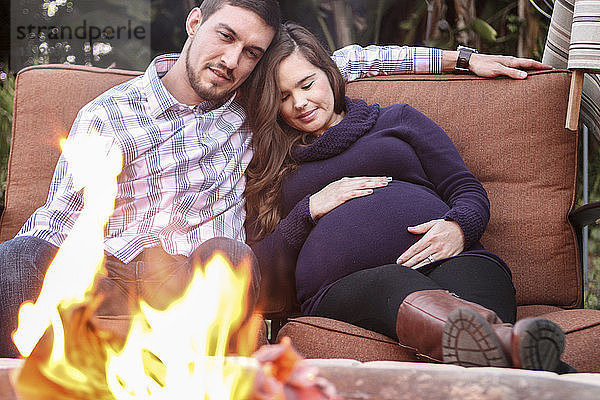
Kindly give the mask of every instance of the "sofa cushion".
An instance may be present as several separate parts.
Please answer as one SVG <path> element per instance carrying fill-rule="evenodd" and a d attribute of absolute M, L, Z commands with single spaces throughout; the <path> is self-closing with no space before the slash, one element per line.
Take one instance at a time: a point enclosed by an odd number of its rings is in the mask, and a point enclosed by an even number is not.
<path fill-rule="evenodd" d="M 319 317 L 299 317 L 290 319 L 281 329 L 277 337 L 278 342 L 284 336 L 290 337 L 295 346 L 301 354 L 308 358 L 339 358 L 352 359 L 364 362 L 378 360 L 405 361 L 419 361 L 413 351 L 400 345 L 389 337 L 343 322 L 331 319 Z M 600 372 L 600 346 L 598 346 L 600 335 L 600 310 L 577 309 L 554 311 L 539 316 L 557 323 L 565 332 L 567 338 L 562 360 L 573 366 L 580 372 Z"/>
<path fill-rule="evenodd" d="M 557 311 L 541 315 L 543 317 L 553 321 L 559 325 L 566 333 L 566 341 L 565 350 L 563 354 L 563 360 L 574 367 L 580 372 L 600 372 L 600 310 L 580 309 L 575 310 L 569 310 Z"/>
<path fill-rule="evenodd" d="M 530 317 L 535 317 L 557 311 L 563 310 L 559 307 L 547 305 L 526 305 L 524 306 L 517 306 L 517 320 Z"/>
<path fill-rule="evenodd" d="M 277 342 L 284 336 L 289 337 L 297 350 L 306 358 L 331 358 L 354 359 L 362 362 L 380 360 L 405 361 L 417 361 L 414 351 L 400 346 L 397 342 L 384 335 L 367 330 L 348 323 L 326 318 L 316 317 L 300 317 L 290 319 L 281 329 L 277 336 Z"/>
<path fill-rule="evenodd" d="M 15 235 L 35 209 L 44 204 L 56 163 L 60 154 L 59 140 L 67 136 L 78 112 L 84 105 L 108 89 L 140 74 L 139 72 L 79 66 L 59 65 L 45 65 L 25 68 L 16 76 L 11 149 L 8 167 L 5 207 L 0 220 L 0 241 L 6 241 Z"/>

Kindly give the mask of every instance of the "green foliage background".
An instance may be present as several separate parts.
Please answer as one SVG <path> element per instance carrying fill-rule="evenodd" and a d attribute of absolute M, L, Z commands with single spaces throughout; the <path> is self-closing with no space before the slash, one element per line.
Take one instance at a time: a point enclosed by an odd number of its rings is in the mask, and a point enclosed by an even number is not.
<path fill-rule="evenodd" d="M 12 114 L 15 78 L 13 74 L 7 71 L 0 70 L 0 208 L 4 206 L 4 193 L 6 185 L 7 169 L 8 160 L 10 148 L 10 141 L 12 121 Z"/>
<path fill-rule="evenodd" d="M 592 224 L 589 229 L 589 254 L 588 259 L 589 263 L 588 268 L 587 285 L 585 285 L 584 300 L 586 308 L 600 309 L 600 228 L 598 224 Z M 590 160 L 588 168 L 589 182 L 589 202 L 593 202 L 600 201 L 600 142 L 595 138 L 590 138 L 588 154 Z M 582 185 L 581 180 L 582 172 L 580 167 L 579 182 L 578 204 L 582 205 Z"/>
<path fill-rule="evenodd" d="M 517 55 L 518 40 L 523 37 L 527 43 L 524 56 L 541 60 L 549 19 L 539 12 L 526 0 L 525 15 L 519 16 L 518 8 L 520 0 L 489 0 L 483 1 L 465 0 L 461 3 L 470 3 L 475 16 L 464 26 L 459 26 L 457 19 L 463 13 L 457 7 L 458 1 L 448 0 L 426 0 L 410 1 L 388 0 L 309 0 L 305 1 L 289 0 L 279 0 L 285 18 L 293 20 L 311 28 L 331 50 L 349 44 L 340 39 L 347 37 L 351 43 L 367 44 L 390 44 L 427 45 L 444 49 L 455 49 L 458 44 L 475 45 L 482 51 L 496 54 Z M 440 9 L 432 14 L 428 30 L 428 14 L 436 7 Z M 465 33 L 469 38 L 468 42 L 464 41 Z M 546 12 L 551 13 L 551 9 L 546 8 Z M 337 25 L 335 21 L 344 21 Z M 544 0 L 531 0 L 539 2 Z"/>

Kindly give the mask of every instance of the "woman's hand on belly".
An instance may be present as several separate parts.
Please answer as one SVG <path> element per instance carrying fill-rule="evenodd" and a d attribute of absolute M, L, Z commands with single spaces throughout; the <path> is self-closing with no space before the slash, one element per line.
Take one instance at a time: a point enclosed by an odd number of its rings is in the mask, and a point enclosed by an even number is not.
<path fill-rule="evenodd" d="M 415 234 L 423 234 L 422 238 L 400 255 L 396 262 L 407 267 L 416 268 L 434 261 L 457 255 L 464 250 L 465 238 L 462 230 L 457 222 L 441 219 L 436 219 L 408 228 L 409 232 Z"/>
<path fill-rule="evenodd" d="M 309 210 L 312 218 L 316 220 L 347 201 L 354 198 L 366 196 L 372 193 L 374 188 L 387 186 L 392 179 L 388 177 L 345 177 L 339 180 L 334 181 L 318 192 L 309 197 Z"/>

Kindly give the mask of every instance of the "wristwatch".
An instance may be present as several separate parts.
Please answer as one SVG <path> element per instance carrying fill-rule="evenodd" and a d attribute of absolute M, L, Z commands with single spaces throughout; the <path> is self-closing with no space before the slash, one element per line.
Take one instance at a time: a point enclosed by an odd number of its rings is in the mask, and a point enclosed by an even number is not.
<path fill-rule="evenodd" d="M 461 74 L 470 73 L 469 64 L 470 58 L 473 53 L 478 53 L 477 49 L 459 45 L 456 50 L 459 52 L 456 65 L 454 71 Z"/>

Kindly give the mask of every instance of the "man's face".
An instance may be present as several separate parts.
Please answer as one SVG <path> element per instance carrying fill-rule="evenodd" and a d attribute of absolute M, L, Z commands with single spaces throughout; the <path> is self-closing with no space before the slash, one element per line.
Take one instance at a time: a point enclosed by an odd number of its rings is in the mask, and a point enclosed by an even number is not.
<path fill-rule="evenodd" d="M 201 99 L 216 101 L 228 98 L 244 81 L 250 74 L 268 47 L 274 35 L 274 29 L 266 24 L 257 14 L 246 9 L 229 5 L 225 5 L 207 19 L 200 22 L 201 15 L 198 9 L 195 16 L 192 11 L 188 20 L 188 32 L 191 28 L 192 39 L 186 57 L 186 66 L 188 81 L 195 92 Z"/>

